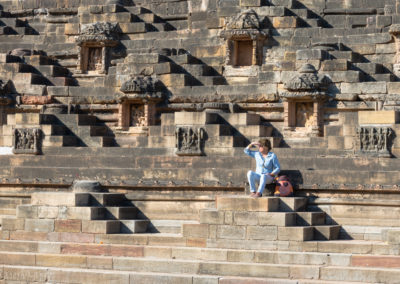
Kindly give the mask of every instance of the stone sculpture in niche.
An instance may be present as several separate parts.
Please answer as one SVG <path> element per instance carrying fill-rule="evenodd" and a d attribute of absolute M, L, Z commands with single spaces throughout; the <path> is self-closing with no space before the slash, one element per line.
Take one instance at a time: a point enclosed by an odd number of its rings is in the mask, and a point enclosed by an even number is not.
<path fill-rule="evenodd" d="M 14 129 L 13 146 L 13 153 L 18 154 L 40 154 L 41 150 L 41 139 L 42 137 L 40 128 L 27 128 L 25 129 Z"/>
<path fill-rule="evenodd" d="M 124 93 L 119 100 L 119 121 L 118 123 L 120 128 L 126 130 L 132 127 L 141 127 L 142 130 L 136 129 L 136 132 L 140 131 L 140 134 L 146 134 L 145 128 L 155 124 L 156 116 L 156 104 L 163 99 L 163 95 L 160 88 L 161 88 L 159 81 L 151 77 L 136 76 L 130 78 L 122 84 L 120 91 Z"/>
<path fill-rule="evenodd" d="M 386 157 L 391 157 L 391 153 L 390 150 L 394 136 L 394 131 L 389 127 L 362 126 L 357 128 L 357 140 L 358 148 L 360 153 L 369 155 L 373 156 Z"/>
<path fill-rule="evenodd" d="M 107 71 L 110 59 L 109 50 L 114 47 L 119 43 L 119 28 L 117 23 L 101 22 L 95 22 L 97 23 L 86 24 L 82 25 L 81 34 L 75 38 L 79 48 L 78 55 L 78 60 L 77 73 L 82 73 L 92 71 L 94 71 L 100 74 L 105 74 Z"/>
<path fill-rule="evenodd" d="M 204 129 L 200 127 L 197 128 L 192 126 L 177 126 L 175 130 L 176 146 L 175 153 L 180 156 L 189 156 L 204 155 L 202 150 L 204 142 Z"/>
<path fill-rule="evenodd" d="M 313 65 L 305 64 L 300 69 L 297 74 L 284 83 L 284 87 L 287 91 L 280 94 L 280 96 L 283 100 L 284 108 L 284 131 L 287 136 L 319 136 L 322 134 L 323 122 L 322 106 L 324 101 L 328 98 L 326 91 L 329 82 L 327 77 L 318 75 L 316 70 Z"/>
<path fill-rule="evenodd" d="M 267 32 L 262 31 L 257 13 L 254 10 L 250 9 L 244 11 L 228 20 L 226 27 L 219 35 L 226 40 L 226 55 L 225 64 L 233 66 L 244 66 L 261 65 L 262 57 L 262 48 L 264 39 L 267 37 Z"/>

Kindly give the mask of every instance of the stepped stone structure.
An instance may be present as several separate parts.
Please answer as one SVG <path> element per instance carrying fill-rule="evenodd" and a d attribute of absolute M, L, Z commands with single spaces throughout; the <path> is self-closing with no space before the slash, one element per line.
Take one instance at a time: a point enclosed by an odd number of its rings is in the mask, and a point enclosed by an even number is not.
<path fill-rule="evenodd" d="M 192 284 L 299 283 L 399 283 L 400 272 L 400 0 L 178 0 L 0 0 L 0 283 L 188 283 Z M 281 164 L 281 174 L 289 177 L 294 186 L 296 197 L 273 197 L 269 187 L 262 198 L 249 198 L 245 174 L 256 164 L 242 152 L 248 143 L 268 137 Z"/>

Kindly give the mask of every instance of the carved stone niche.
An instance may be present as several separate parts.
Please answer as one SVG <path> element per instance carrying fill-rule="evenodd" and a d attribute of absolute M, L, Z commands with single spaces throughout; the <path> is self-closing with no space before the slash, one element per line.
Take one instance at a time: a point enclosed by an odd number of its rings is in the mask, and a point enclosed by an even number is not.
<path fill-rule="evenodd" d="M 262 61 L 262 52 L 263 42 L 266 38 L 268 34 L 261 30 L 260 29 L 260 22 L 257 14 L 254 10 L 250 9 L 244 11 L 237 15 L 229 19 L 225 29 L 220 33 L 220 37 L 224 38 L 226 42 L 226 54 L 225 65 L 230 66 L 237 67 L 261 65 Z"/>
<path fill-rule="evenodd" d="M 150 77 L 132 77 L 122 84 L 120 91 L 124 93 L 119 100 L 119 116 L 118 125 L 121 130 L 128 130 L 134 134 L 143 135 L 147 135 L 148 126 L 155 125 L 156 119 L 156 104 L 164 98 L 159 86 L 159 81 Z"/>
<path fill-rule="evenodd" d="M 284 110 L 284 134 L 293 137 L 314 137 L 322 135 L 323 123 L 323 103 L 328 97 L 326 91 L 328 82 L 328 78 L 325 76 L 319 76 L 313 65 L 305 64 L 301 68 L 296 75 L 286 82 L 284 86 L 287 91 L 280 94 L 280 96 L 283 100 Z"/>
<path fill-rule="evenodd" d="M 175 132 L 176 142 L 176 147 L 175 151 L 176 155 L 181 156 L 198 156 L 203 155 L 204 139 L 204 129 L 200 127 L 188 126 L 176 126 Z"/>
<path fill-rule="evenodd" d="M 357 128 L 356 147 L 359 153 L 370 156 L 384 157 L 391 158 L 391 148 L 395 135 L 394 131 L 389 127 L 367 126 L 361 126 Z"/>
<path fill-rule="evenodd" d="M 389 33 L 394 37 L 396 48 L 395 62 L 393 65 L 393 72 L 396 76 L 400 76 L 400 24 L 394 24 L 390 26 Z"/>
<path fill-rule="evenodd" d="M 97 23 L 86 24 L 82 25 L 81 34 L 75 38 L 79 48 L 78 53 L 78 61 L 76 73 L 106 74 L 109 65 L 110 57 L 110 49 L 119 43 L 119 28 L 117 23 L 103 22 L 95 22 Z"/>
<path fill-rule="evenodd" d="M 41 154 L 42 134 L 40 128 L 21 128 L 19 129 L 14 129 L 13 136 L 13 154 Z"/>

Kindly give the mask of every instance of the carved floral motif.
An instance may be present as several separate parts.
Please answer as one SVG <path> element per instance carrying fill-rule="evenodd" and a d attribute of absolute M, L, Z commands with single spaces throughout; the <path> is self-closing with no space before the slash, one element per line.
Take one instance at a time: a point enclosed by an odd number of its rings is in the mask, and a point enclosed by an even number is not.
<path fill-rule="evenodd" d="M 188 156 L 201 155 L 203 154 L 202 150 L 202 146 L 204 143 L 204 128 L 198 128 L 190 126 L 177 126 L 175 130 L 176 144 L 176 148 L 175 153 L 180 156 Z"/>
<path fill-rule="evenodd" d="M 37 128 L 29 128 L 25 129 L 14 129 L 13 146 L 13 152 L 16 154 L 39 154 L 40 152 L 42 134 L 41 136 L 41 130 Z"/>

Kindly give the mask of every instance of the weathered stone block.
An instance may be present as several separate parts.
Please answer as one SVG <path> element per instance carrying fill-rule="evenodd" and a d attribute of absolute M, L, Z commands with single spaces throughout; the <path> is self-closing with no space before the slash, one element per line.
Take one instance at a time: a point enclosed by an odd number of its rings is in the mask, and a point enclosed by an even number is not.
<path fill-rule="evenodd" d="M 312 227 L 278 227 L 278 240 L 285 241 L 303 241 L 312 240 L 314 235 L 314 228 Z"/>
<path fill-rule="evenodd" d="M 240 6 L 251 7 L 260 7 L 261 5 L 261 0 L 240 0 Z"/>
<path fill-rule="evenodd" d="M 20 218 L 30 218 L 35 219 L 33 218 L 38 218 L 38 206 L 26 205 L 19 205 L 17 208 L 17 217 Z"/>
<path fill-rule="evenodd" d="M 86 256 L 72 255 L 47 255 L 45 254 L 43 255 L 40 254 L 36 256 L 36 265 L 40 266 L 55 267 L 75 267 L 86 268 L 86 262 L 87 258 Z"/>
<path fill-rule="evenodd" d="M 248 225 L 258 225 L 258 212 L 233 212 L 234 216 L 234 224 L 237 225 L 243 225 L 247 226 Z"/>
<path fill-rule="evenodd" d="M 216 199 L 217 210 L 240 211 L 277 211 L 279 204 L 279 199 L 271 197 L 269 198 L 252 198 L 244 196 L 217 196 Z"/>
<path fill-rule="evenodd" d="M 292 16 L 288 16 L 284 17 L 274 17 L 273 19 L 272 26 L 277 29 L 294 28 L 296 28 L 298 19 L 296 17 Z"/>
<path fill-rule="evenodd" d="M 25 219 L 25 226 L 24 230 L 30 232 L 53 232 L 54 230 L 54 220 L 52 219 Z"/>
<path fill-rule="evenodd" d="M 358 112 L 358 120 L 360 125 L 365 124 L 395 124 L 400 122 L 400 112 L 396 111 L 361 111 L 363 112 Z"/>
<path fill-rule="evenodd" d="M 65 27 L 64 31 L 65 35 L 78 35 L 80 32 L 80 25 L 77 23 L 67 23 L 66 25 L 65 23 Z"/>
<path fill-rule="evenodd" d="M 81 232 L 82 226 L 82 221 L 80 220 L 55 220 L 55 232 L 77 232 L 75 233 Z"/>
<path fill-rule="evenodd" d="M 296 213 L 292 212 L 258 212 L 258 224 L 262 226 L 291 226 L 295 225 L 296 221 Z"/>
<path fill-rule="evenodd" d="M 224 220 L 225 216 L 224 215 L 224 211 L 221 211 L 210 209 L 206 210 L 200 210 L 200 223 L 203 224 L 224 224 Z"/>
<path fill-rule="evenodd" d="M 41 123 L 41 118 L 40 114 L 36 113 L 16 113 L 15 116 L 15 122 L 16 124 L 29 125 L 37 125 Z"/>
<path fill-rule="evenodd" d="M 31 204 L 34 205 L 62 206 L 84 206 L 89 204 L 89 194 L 81 193 L 75 193 L 53 192 L 36 192 L 32 193 Z"/>
<path fill-rule="evenodd" d="M 8 282 L 32 282 L 30 283 L 39 282 L 46 282 L 47 280 L 47 268 L 35 267 L 34 268 L 25 266 L 24 268 L 19 267 L 7 266 L 8 267 L 4 267 L 3 275 L 4 279 Z M 24 265 L 21 263 L 15 263 L 15 265 Z M 25 265 L 31 265 L 30 263 L 26 262 L 25 261 Z M 19 257 L 24 257 L 24 254 Z M 32 257 L 28 257 L 29 260 Z M 7 263 L 10 264 L 12 263 Z"/>
<path fill-rule="evenodd" d="M 296 53 L 296 59 L 299 60 L 322 60 L 329 59 L 329 54 L 327 51 L 320 49 L 305 49 L 301 50 L 297 50 Z"/>
<path fill-rule="evenodd" d="M 21 218 L 3 218 L 2 221 L 2 230 L 5 231 L 10 231 L 23 230 L 25 225 L 25 219 Z"/>
<path fill-rule="evenodd" d="M 175 125 L 198 125 L 213 124 L 218 122 L 218 115 L 214 113 L 202 112 L 176 112 L 174 117 Z"/>
<path fill-rule="evenodd" d="M 237 226 L 223 225 L 219 225 L 221 226 L 217 226 L 217 238 L 224 239 L 237 239 L 241 240 L 245 239 L 246 235 L 246 227 L 244 226 Z"/>
<path fill-rule="evenodd" d="M 274 226 L 247 226 L 246 237 L 246 239 L 255 240 L 268 240 L 272 241 L 277 240 L 278 234 L 278 227 Z"/>
<path fill-rule="evenodd" d="M 208 224 L 182 224 L 182 235 L 185 237 L 192 237 L 203 238 L 207 238 L 209 233 L 208 226 Z"/>
<path fill-rule="evenodd" d="M 49 206 L 38 206 L 38 218 L 43 219 L 55 219 L 58 217 L 59 211 L 59 207 Z"/>
<path fill-rule="evenodd" d="M 342 83 L 341 86 L 341 92 L 344 93 L 354 93 L 361 94 L 359 93 L 368 94 L 379 94 L 386 93 L 387 89 L 386 86 L 386 82 L 365 82 L 361 83 Z"/>
<path fill-rule="evenodd" d="M 348 61 L 345 59 L 337 59 L 333 60 L 327 60 L 322 62 L 321 66 L 321 70 L 324 71 L 347 71 L 348 69 Z"/>
<path fill-rule="evenodd" d="M 120 231 L 120 221 L 114 220 L 82 220 L 82 232 L 85 233 L 96 233 L 100 234 L 119 233 Z"/>

